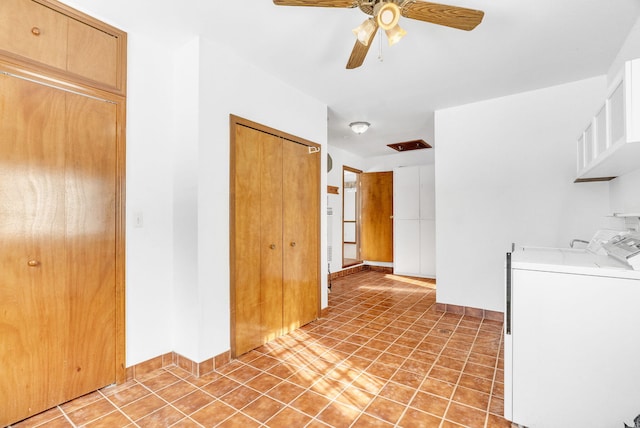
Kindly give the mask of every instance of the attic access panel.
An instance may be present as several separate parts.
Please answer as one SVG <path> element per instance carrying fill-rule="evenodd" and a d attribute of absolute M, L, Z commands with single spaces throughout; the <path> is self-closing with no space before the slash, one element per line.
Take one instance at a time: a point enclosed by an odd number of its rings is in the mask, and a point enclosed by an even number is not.
<path fill-rule="evenodd" d="M 432 148 L 432 146 L 420 139 L 421 140 L 416 140 L 398 143 L 390 144 L 387 146 L 399 152 Z"/>

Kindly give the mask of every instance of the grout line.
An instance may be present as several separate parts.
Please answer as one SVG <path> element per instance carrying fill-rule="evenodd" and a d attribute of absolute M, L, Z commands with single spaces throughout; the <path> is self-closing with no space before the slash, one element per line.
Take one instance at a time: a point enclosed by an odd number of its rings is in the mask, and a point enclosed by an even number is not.
<path fill-rule="evenodd" d="M 138 427 L 138 426 L 132 418 L 122 410 L 120 406 L 117 405 L 113 402 L 104 394 L 102 390 L 98 390 L 98 391 L 103 397 L 106 400 L 117 409 L 115 410 L 120 413 L 126 417 L 129 421 L 134 424 L 134 426 Z M 132 402 L 133 403 L 141 399 L 142 397 L 141 398 Z M 109 414 L 101 416 L 102 417 L 106 416 Z M 110 414 L 114 412 L 109 413 Z M 130 388 L 125 388 L 128 389 Z"/>
<path fill-rule="evenodd" d="M 474 337 L 471 347 L 468 352 L 466 356 L 464 364 L 461 370 L 460 369 L 460 374 L 456 382 L 449 398 L 447 406 L 442 416 L 442 420 L 440 424 L 440 428 L 447 421 L 446 416 L 450 408 L 453 401 L 453 397 L 454 397 L 459 385 L 460 380 L 464 371 L 469 361 L 470 356 L 474 345 L 477 338 L 480 330 L 480 326 L 479 326 Z M 463 319 L 464 315 L 462 315 L 456 327 L 457 328 L 460 324 L 461 320 Z M 443 348 L 446 347 L 446 343 Z"/>
<path fill-rule="evenodd" d="M 70 419 L 66 412 L 64 411 L 60 405 L 58 406 L 57 406 L 60 411 L 65 419 L 70 423 L 73 428 L 75 428 L 77 427 L 74 422 Z M 39 425 L 42 426 L 44 426 L 44 424 Z M 51 421 L 46 421 L 49 422 Z"/>
<path fill-rule="evenodd" d="M 489 402 L 487 408 L 487 415 L 485 423 L 485 428 L 491 428 L 489 425 L 489 416 L 492 412 L 490 411 L 494 396 L 494 389 L 496 385 L 496 379 L 498 375 L 498 372 L 500 364 L 500 355 L 503 344 L 504 336 L 504 326 L 500 332 L 500 337 L 498 345 L 498 349 L 496 359 L 494 366 L 494 371 L 489 399 Z M 502 399 L 504 403 L 504 396 Z"/>
<path fill-rule="evenodd" d="M 151 395 L 155 396 L 180 413 L 185 416 L 179 420 L 181 421 L 184 420 L 187 415 L 179 409 L 159 395 L 153 390 L 141 382 L 134 379 L 136 383 L 149 391 Z M 172 386 L 181 381 L 181 380 L 186 382 L 186 380 L 180 377 L 173 373 L 169 370 L 165 368 L 160 369 L 163 373 L 168 373 L 178 377 L 177 381 L 168 385 L 164 386 L 161 390 Z M 156 413 L 155 412 L 149 413 L 151 414 Z M 137 399 L 133 402 L 138 401 Z M 148 378 L 148 380 L 153 378 Z M 160 409 L 155 410 L 159 411 Z M 149 415 L 145 415 L 145 417 L 147 416 Z M 153 376 L 156 377 L 158 376 Z"/>

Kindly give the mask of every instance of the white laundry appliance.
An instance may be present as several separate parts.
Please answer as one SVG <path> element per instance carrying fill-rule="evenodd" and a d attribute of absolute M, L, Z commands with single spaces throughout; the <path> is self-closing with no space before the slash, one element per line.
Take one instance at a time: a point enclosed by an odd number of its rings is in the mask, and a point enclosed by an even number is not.
<path fill-rule="evenodd" d="M 633 420 L 640 412 L 640 271 L 633 270 L 628 264 L 607 255 L 597 254 L 584 250 L 522 247 L 507 254 L 506 268 L 505 345 L 505 385 L 504 410 L 505 418 L 523 426 L 534 428 L 579 427 L 584 428 L 624 428 L 624 422 L 633 427 Z"/>

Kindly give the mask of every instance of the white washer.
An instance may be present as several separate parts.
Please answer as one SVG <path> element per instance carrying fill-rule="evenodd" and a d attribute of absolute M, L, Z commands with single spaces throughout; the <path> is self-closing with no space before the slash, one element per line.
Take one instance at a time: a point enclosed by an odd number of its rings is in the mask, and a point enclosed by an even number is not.
<path fill-rule="evenodd" d="M 625 422 L 633 427 L 633 420 L 640 412 L 640 272 L 610 257 L 596 255 L 582 250 L 523 247 L 507 256 L 505 323 L 505 417 L 518 424 L 533 428 L 542 427 L 623 428 Z"/>

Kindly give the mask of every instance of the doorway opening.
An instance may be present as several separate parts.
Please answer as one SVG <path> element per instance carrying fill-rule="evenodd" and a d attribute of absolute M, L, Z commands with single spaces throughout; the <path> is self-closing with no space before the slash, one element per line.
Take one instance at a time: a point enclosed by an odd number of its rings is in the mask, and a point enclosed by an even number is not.
<path fill-rule="evenodd" d="M 344 268 L 356 265 L 362 263 L 360 252 L 360 226 L 359 222 L 360 214 L 360 199 L 359 195 L 360 181 L 360 175 L 363 171 L 343 165 L 343 177 L 342 232 L 342 243 L 343 247 L 342 256 L 342 267 Z"/>

